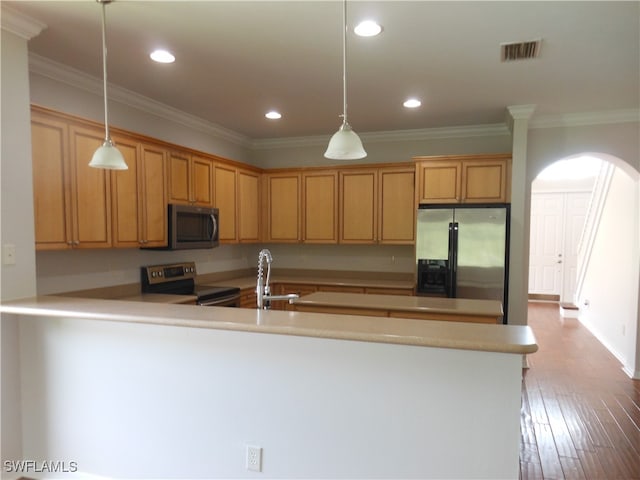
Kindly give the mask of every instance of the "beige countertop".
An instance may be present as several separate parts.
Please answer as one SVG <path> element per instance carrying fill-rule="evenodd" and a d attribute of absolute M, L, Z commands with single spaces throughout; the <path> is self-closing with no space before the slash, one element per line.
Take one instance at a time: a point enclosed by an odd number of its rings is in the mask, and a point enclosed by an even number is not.
<path fill-rule="evenodd" d="M 368 274 L 360 272 L 348 277 L 332 271 L 310 271 L 298 270 L 288 271 L 277 272 L 271 276 L 271 283 L 304 284 L 322 286 L 397 289 L 413 290 L 414 286 L 413 280 L 408 278 L 404 275 L 394 275 L 372 272 Z M 183 298 L 172 298 L 164 295 L 160 296 L 156 294 L 142 294 L 139 283 L 128 284 L 57 293 L 51 294 L 81 298 L 108 299 L 115 299 L 161 303 L 188 303 L 194 300 L 191 296 L 180 296 Z M 255 290 L 257 279 L 256 274 L 243 271 L 220 274 L 203 274 L 197 276 L 196 281 L 197 285 L 237 287 L 243 290 L 249 289 Z"/>
<path fill-rule="evenodd" d="M 147 293 L 142 293 L 124 297 L 119 297 L 118 300 L 156 303 L 167 304 L 193 304 L 197 301 L 197 296 L 193 295 L 163 294 Z"/>
<path fill-rule="evenodd" d="M 498 317 L 504 315 L 501 302 L 494 300 L 467 299 L 434 297 L 389 295 L 373 295 L 353 293 L 316 292 L 304 296 L 292 302 L 297 305 L 318 306 L 326 306 L 361 309 L 393 311 L 406 311 L 424 313 L 439 313 L 467 315 L 477 315 Z"/>
<path fill-rule="evenodd" d="M 346 287 L 413 289 L 414 285 L 413 281 L 407 280 L 395 280 L 379 278 L 346 278 L 342 277 L 322 276 L 315 277 L 312 275 L 304 276 L 297 276 L 272 274 L 270 284 L 282 283 L 301 284 L 322 285 Z M 215 281 L 199 280 L 197 284 L 219 286 L 228 286 L 237 287 L 243 289 L 256 287 L 257 277 L 255 276 L 246 276 Z"/>
<path fill-rule="evenodd" d="M 0 303 L 0 311 L 20 315 L 84 318 L 92 320 L 139 323 L 181 327 L 217 329 L 371 342 L 519 354 L 534 353 L 538 348 L 531 328 L 527 326 L 507 325 L 494 325 L 415 320 L 400 318 L 383 318 L 373 317 L 215 307 L 207 307 L 149 302 L 114 300 L 102 300 L 61 296 L 42 296 Z"/>

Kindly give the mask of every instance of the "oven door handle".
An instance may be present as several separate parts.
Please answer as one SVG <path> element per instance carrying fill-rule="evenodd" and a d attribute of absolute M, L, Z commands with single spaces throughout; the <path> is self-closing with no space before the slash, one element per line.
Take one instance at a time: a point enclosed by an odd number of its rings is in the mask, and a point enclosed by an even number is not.
<path fill-rule="evenodd" d="M 240 294 L 234 294 L 218 298 L 198 300 L 197 303 L 201 306 L 237 306 L 239 302 L 240 298 Z"/>

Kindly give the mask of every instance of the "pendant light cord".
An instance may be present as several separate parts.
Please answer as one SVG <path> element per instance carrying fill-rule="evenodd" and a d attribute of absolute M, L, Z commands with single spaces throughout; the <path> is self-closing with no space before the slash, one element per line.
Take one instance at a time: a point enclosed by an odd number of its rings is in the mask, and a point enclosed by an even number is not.
<path fill-rule="evenodd" d="M 347 38 L 347 4 L 346 0 L 344 0 L 343 5 L 343 124 L 347 124 L 347 58 L 346 44 Z"/>
<path fill-rule="evenodd" d="M 103 57 L 103 89 L 105 125 L 105 140 L 110 139 L 108 117 L 107 94 L 107 61 L 106 26 L 106 4 L 108 1 L 103 0 L 99 0 L 102 5 L 102 35 Z"/>

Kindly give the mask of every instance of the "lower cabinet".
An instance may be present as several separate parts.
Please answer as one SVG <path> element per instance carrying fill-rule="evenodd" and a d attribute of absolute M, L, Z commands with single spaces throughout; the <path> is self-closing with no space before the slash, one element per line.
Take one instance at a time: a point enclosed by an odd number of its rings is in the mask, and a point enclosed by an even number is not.
<path fill-rule="evenodd" d="M 365 287 L 365 293 L 369 294 L 390 295 L 414 296 L 414 288 L 391 288 L 369 287 Z"/>
<path fill-rule="evenodd" d="M 501 323 L 501 317 L 497 317 L 481 315 L 468 315 L 453 313 L 425 313 L 406 311 L 375 309 L 371 309 L 356 307 L 329 306 L 317 305 L 295 305 L 294 311 L 316 313 L 320 313 L 342 315 L 353 315 L 382 317 L 436 321 L 466 322 L 470 323 L 497 324 Z"/>
<path fill-rule="evenodd" d="M 365 287 L 342 286 L 326 285 L 321 285 L 317 287 L 317 291 L 327 292 L 350 293 L 365 293 Z"/>
<path fill-rule="evenodd" d="M 277 295 L 281 295 L 295 293 L 301 297 L 318 291 L 344 293 L 356 293 L 396 295 L 403 295 L 410 296 L 414 293 L 412 288 L 388 288 L 370 287 L 350 286 L 325 284 L 321 285 L 305 283 L 274 283 L 272 286 L 272 294 Z M 285 310 L 292 311 L 297 310 L 294 306 L 285 301 L 277 301 L 272 303 L 271 308 L 275 310 Z"/>
<path fill-rule="evenodd" d="M 297 294 L 301 297 L 317 291 L 317 286 L 312 284 L 284 283 L 275 284 L 272 288 L 272 294 L 277 295 L 291 294 L 293 293 Z M 294 311 L 294 306 L 285 301 L 276 301 L 271 304 L 272 309 Z"/>
<path fill-rule="evenodd" d="M 240 293 L 240 308 L 257 308 L 257 297 L 255 287 L 250 288 L 242 289 Z"/>

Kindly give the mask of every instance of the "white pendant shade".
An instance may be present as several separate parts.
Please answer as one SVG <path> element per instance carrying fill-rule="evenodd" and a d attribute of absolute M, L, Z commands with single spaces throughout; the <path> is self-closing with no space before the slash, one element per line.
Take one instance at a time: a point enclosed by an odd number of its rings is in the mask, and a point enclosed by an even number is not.
<path fill-rule="evenodd" d="M 341 126 L 337 132 L 331 138 L 326 151 L 324 155 L 326 158 L 338 160 L 354 160 L 363 158 L 367 156 L 367 154 L 358 135 L 352 130 L 349 124 L 345 122 Z"/>
<path fill-rule="evenodd" d="M 343 5 L 343 105 L 343 122 L 338 131 L 331 138 L 327 149 L 324 155 L 327 158 L 337 160 L 354 160 L 364 158 L 367 154 L 358 135 L 353 131 L 347 120 L 347 58 L 346 41 L 347 37 L 346 0 L 344 0 Z"/>
<path fill-rule="evenodd" d="M 127 170 L 128 167 L 121 153 L 115 146 L 110 137 L 109 131 L 108 116 L 107 85 L 107 61 L 106 26 L 106 17 L 105 6 L 113 0 L 96 0 L 101 6 L 102 34 L 102 49 L 103 71 L 103 90 L 105 125 L 105 139 L 102 145 L 97 149 L 88 165 L 94 168 L 98 168 L 116 170 Z"/>
<path fill-rule="evenodd" d="M 128 167 L 120 151 L 115 146 L 110 138 L 107 138 L 102 145 L 95 151 L 89 164 L 90 167 L 117 170 L 127 170 Z"/>

